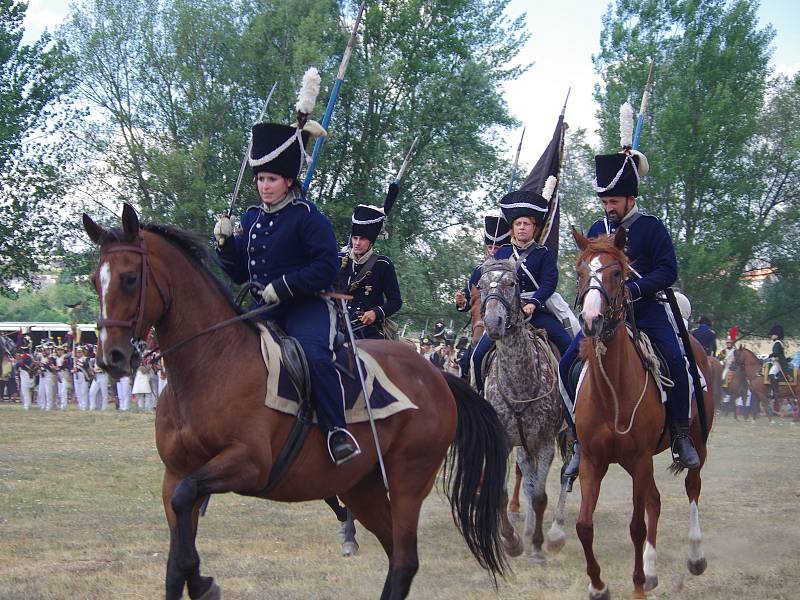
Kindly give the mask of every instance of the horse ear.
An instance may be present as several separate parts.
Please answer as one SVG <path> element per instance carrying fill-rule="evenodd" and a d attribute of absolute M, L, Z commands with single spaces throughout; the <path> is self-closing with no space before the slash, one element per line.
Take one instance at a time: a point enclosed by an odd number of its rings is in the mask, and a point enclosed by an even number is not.
<path fill-rule="evenodd" d="M 625 245 L 627 240 L 627 232 L 625 227 L 619 227 L 615 235 L 614 244 L 617 249 L 624 250 Z"/>
<path fill-rule="evenodd" d="M 572 229 L 572 234 L 577 246 L 579 250 L 584 251 L 588 245 L 588 240 L 573 224 Z"/>
<path fill-rule="evenodd" d="M 128 203 L 124 203 L 122 217 L 123 231 L 130 237 L 137 237 L 139 230 L 139 221 L 138 216 L 134 208 Z"/>
<path fill-rule="evenodd" d="M 96 223 L 85 213 L 83 213 L 82 218 L 84 228 L 88 236 L 94 244 L 99 244 L 105 233 L 104 228 Z"/>

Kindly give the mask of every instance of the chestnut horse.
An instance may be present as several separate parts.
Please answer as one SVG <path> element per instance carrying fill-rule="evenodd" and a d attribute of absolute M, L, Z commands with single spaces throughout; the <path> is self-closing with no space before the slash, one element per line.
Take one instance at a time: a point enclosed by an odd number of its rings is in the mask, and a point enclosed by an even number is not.
<path fill-rule="evenodd" d="M 762 362 L 752 351 L 740 345 L 734 352 L 734 360 L 732 368 L 743 372 L 755 401 L 762 407 L 770 422 L 772 422 L 771 401 L 771 386 L 764 383 L 763 367 Z M 794 414 L 793 421 L 800 421 L 800 408 L 797 401 L 800 396 L 800 381 L 793 386 L 783 384 L 779 386 L 779 399 L 788 399 L 794 408 Z M 752 414 L 754 421 L 758 415 L 758 410 L 753 410 Z"/>
<path fill-rule="evenodd" d="M 506 562 L 498 532 L 498 512 L 503 503 L 508 442 L 492 408 L 463 381 L 443 374 L 404 344 L 387 341 L 358 342 L 417 407 L 376 422 L 389 484 L 388 494 L 383 484 L 369 423 L 350 425 L 363 453 L 340 467 L 332 464 L 321 432 L 314 426 L 292 464 L 275 485 L 267 486 L 271 472 L 296 420 L 264 405 L 268 379 L 257 328 L 240 320 L 180 346 L 181 341 L 239 314 L 226 288 L 207 267 L 208 249 L 204 240 L 167 225 L 141 225 L 133 208 L 125 204 L 121 229 L 104 229 L 84 214 L 84 226 L 91 240 L 101 247 L 94 281 L 100 304 L 98 362 L 113 376 L 129 375 L 138 365 L 139 340 L 154 324 L 162 350 L 164 359 L 171 378 L 158 403 L 155 426 L 157 450 L 165 466 L 162 497 L 171 536 L 165 582 L 167 600 L 179 599 L 186 585 L 190 599 L 221 598 L 221 591 L 211 577 L 202 577 L 195 541 L 200 507 L 209 495 L 230 492 L 291 503 L 340 496 L 359 521 L 378 538 L 390 561 L 381 599 L 394 600 L 406 598 L 418 567 L 417 530 L 421 504 L 431 490 L 443 461 L 453 516 L 473 555 L 494 576 L 503 573 Z M 444 459 L 452 445 L 452 458 Z"/>
<path fill-rule="evenodd" d="M 600 568 L 593 551 L 593 515 L 599 495 L 601 482 L 610 464 L 617 463 L 629 473 L 633 481 L 633 512 L 630 524 L 630 535 L 634 545 L 633 598 L 645 598 L 645 591 L 656 587 L 656 537 L 660 506 L 660 497 L 653 475 L 653 456 L 669 447 L 669 435 L 665 433 L 665 408 L 651 373 L 642 366 L 642 361 L 626 331 L 626 317 L 630 306 L 626 301 L 626 282 L 629 271 L 629 262 L 623 250 L 626 242 L 626 229 L 620 228 L 615 235 L 589 240 L 573 228 L 573 235 L 581 254 L 577 261 L 578 295 L 582 308 L 580 319 L 585 338 L 581 346 L 581 355 L 587 362 L 587 370 L 577 394 L 575 420 L 582 453 L 579 472 L 581 503 L 576 529 L 584 550 L 590 580 L 589 599 L 610 598 L 608 588 L 600 577 Z M 690 505 L 689 552 L 688 569 L 695 575 L 702 573 L 707 565 L 701 545 L 698 505 L 701 484 L 700 471 L 706 457 L 706 446 L 697 418 L 693 418 L 690 433 L 701 462 L 701 467 L 687 472 L 685 486 Z M 713 382 L 709 379 L 706 354 L 699 343 L 690 336 L 695 359 L 709 386 L 708 393 L 703 394 L 709 430 L 713 416 Z"/>

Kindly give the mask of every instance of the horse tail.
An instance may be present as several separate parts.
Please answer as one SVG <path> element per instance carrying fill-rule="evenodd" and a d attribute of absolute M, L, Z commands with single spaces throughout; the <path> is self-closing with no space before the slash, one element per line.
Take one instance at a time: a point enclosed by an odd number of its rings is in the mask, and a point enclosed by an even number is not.
<path fill-rule="evenodd" d="M 479 564 L 490 572 L 496 583 L 497 574 L 503 575 L 508 565 L 501 541 L 499 516 L 504 507 L 505 489 L 509 443 L 506 433 L 491 405 L 462 379 L 451 374 L 443 373 L 446 381 L 456 400 L 458 415 L 456 435 L 452 449 L 445 461 L 444 470 L 445 493 L 450 503 L 453 516 L 456 525 Z"/>

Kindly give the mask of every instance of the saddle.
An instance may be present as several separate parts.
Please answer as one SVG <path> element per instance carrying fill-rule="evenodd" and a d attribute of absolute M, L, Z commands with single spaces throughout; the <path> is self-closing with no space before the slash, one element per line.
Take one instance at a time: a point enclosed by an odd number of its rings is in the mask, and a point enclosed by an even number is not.
<path fill-rule="evenodd" d="M 798 369 L 789 369 L 781 371 L 785 377 L 779 377 L 778 381 L 779 385 L 794 387 L 797 383 L 798 379 Z M 770 386 L 771 382 L 769 372 L 772 363 L 768 363 L 762 368 L 761 372 L 763 377 L 763 383 Z"/>

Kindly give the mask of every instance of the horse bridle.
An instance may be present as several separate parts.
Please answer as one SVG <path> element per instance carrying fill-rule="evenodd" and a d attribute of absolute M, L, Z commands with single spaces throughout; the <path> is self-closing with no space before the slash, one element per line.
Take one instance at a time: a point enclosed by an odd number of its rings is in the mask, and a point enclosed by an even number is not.
<path fill-rule="evenodd" d="M 583 289 L 579 289 L 575 301 L 574 307 L 583 306 L 583 302 L 589 291 L 595 290 L 601 293 L 607 305 L 603 314 L 604 320 L 602 329 L 599 335 L 601 340 L 606 340 L 612 334 L 616 327 L 625 317 L 625 305 L 627 288 L 624 279 L 621 279 L 619 288 L 613 298 L 608 292 L 603 284 L 601 273 L 612 266 L 621 266 L 620 262 L 616 260 L 595 269 L 588 262 L 582 261 L 578 268 L 586 267 L 589 275 L 586 285 Z"/>
<path fill-rule="evenodd" d="M 496 281 L 492 281 L 489 285 L 490 291 L 483 297 L 483 288 L 480 287 L 480 279 L 476 287 L 481 291 L 482 299 L 480 309 L 482 317 L 485 317 L 486 306 L 490 300 L 495 299 L 505 308 L 509 318 L 506 326 L 506 330 L 510 329 L 513 325 L 515 312 L 512 305 L 500 294 L 498 289 L 501 285 Z M 514 285 L 514 298 L 519 309 L 522 310 L 519 301 L 519 294 L 517 293 L 518 283 L 516 276 L 516 270 L 509 266 L 501 265 L 496 266 L 481 273 L 481 280 L 486 273 L 499 272 L 501 271 L 514 274 L 515 278 Z"/>
<path fill-rule="evenodd" d="M 110 327 L 132 328 L 132 337 L 130 342 L 138 354 L 142 356 L 147 347 L 146 334 L 143 330 L 144 310 L 149 278 L 152 277 L 160 296 L 163 305 L 166 313 L 169 306 L 164 292 L 150 266 L 147 248 L 143 235 L 140 231 L 137 237 L 137 244 L 123 243 L 113 243 L 101 248 L 100 259 L 109 254 L 117 252 L 132 252 L 141 255 L 140 282 L 140 291 L 134 318 L 126 320 L 103 318 L 96 320 L 98 329 Z"/>

